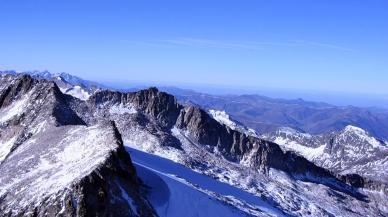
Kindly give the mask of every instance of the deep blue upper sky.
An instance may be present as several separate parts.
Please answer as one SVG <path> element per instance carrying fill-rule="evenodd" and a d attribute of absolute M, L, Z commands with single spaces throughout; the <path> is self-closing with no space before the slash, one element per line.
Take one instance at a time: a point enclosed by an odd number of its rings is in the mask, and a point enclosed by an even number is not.
<path fill-rule="evenodd" d="M 247 0 L 236 0 L 148 1 L 144 0 L 132 1 L 40 0 L 1 0 L 0 5 L 0 69 L 30 70 L 34 69 L 73 73 L 92 80 L 129 81 L 168 84 L 181 84 L 232 85 L 236 87 L 257 88 L 278 88 L 388 95 L 388 1 L 384 0 L 320 0 L 271 1 Z"/>

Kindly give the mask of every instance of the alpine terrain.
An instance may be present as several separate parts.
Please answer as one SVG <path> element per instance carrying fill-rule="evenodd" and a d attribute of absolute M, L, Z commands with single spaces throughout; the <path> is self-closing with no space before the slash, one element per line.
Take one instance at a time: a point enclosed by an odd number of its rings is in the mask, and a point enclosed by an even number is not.
<path fill-rule="evenodd" d="M 192 103 L 179 103 L 177 98 L 154 87 L 132 92 L 117 91 L 69 75 L 34 72 L 20 73 L 7 71 L 0 74 L 0 216 L 361 216 L 388 216 L 387 159 L 387 144 L 359 127 L 346 126 L 344 130 L 311 134 L 283 127 L 265 133 L 244 124 L 244 119 L 235 121 L 226 111 Z"/>
<path fill-rule="evenodd" d="M 387 179 L 387 146 L 360 128 L 349 126 L 341 132 L 318 135 L 311 135 L 286 128 L 267 134 L 260 134 L 231 119 L 227 113 L 215 110 L 206 111 L 196 106 L 179 104 L 174 96 L 152 88 L 135 92 L 119 92 L 96 86 L 92 88 L 76 82 L 82 79 L 65 80 L 69 77 L 46 77 L 37 73 L 3 73 L 0 85 L 0 172 L 0 213 L 4 216 L 183 216 L 384 216 L 388 214 Z M 67 90 L 77 86 L 89 97 Z M 61 88 L 65 83 L 68 89 Z"/>

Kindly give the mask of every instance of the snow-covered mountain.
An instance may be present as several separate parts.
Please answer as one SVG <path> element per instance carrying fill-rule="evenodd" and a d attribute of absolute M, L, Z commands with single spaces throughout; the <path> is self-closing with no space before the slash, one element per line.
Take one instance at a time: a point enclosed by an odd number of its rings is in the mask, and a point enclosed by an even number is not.
<path fill-rule="evenodd" d="M 149 204 L 145 196 L 141 194 L 141 188 L 129 155 L 124 148 L 121 137 L 114 123 L 102 122 L 87 126 L 68 105 L 66 97 L 53 82 L 38 80 L 26 75 L 0 75 L 0 212 L 0 216 L 103 216 L 105 212 L 113 216 L 156 216 L 155 211 Z"/>
<path fill-rule="evenodd" d="M 178 103 L 175 97 L 154 88 L 128 93 L 106 90 L 95 92 L 87 99 L 83 100 L 61 92 L 56 82 L 24 75 L 0 75 L 0 147 L 2 159 L 0 166 L 1 174 L 8 174 L 0 180 L 0 213 L 25 214 L 33 213 L 37 216 L 75 215 L 82 216 L 103 216 L 111 213 L 115 216 L 182 216 L 205 216 L 209 215 L 236 216 L 386 216 L 388 204 L 387 187 L 365 179 L 361 176 L 338 173 L 321 167 L 293 152 L 285 151 L 275 143 L 258 138 L 228 127 L 222 119 L 215 120 L 209 113 L 195 106 L 184 106 Z M 30 190 L 40 189 L 38 200 L 29 200 Z M 16 172 L 18 179 L 12 177 Z"/>
<path fill-rule="evenodd" d="M 42 79 L 51 81 L 55 82 L 62 92 L 66 94 L 71 95 L 82 100 L 87 100 L 92 94 L 105 88 L 104 86 L 98 83 L 86 80 L 70 74 L 62 72 L 63 73 L 52 73 L 48 71 L 40 71 L 34 70 L 36 71 L 21 71 L 23 72 L 15 71 L 0 71 L 0 74 L 5 74 L 22 75 L 24 74 L 32 76 L 34 78 L 42 80 Z"/>
<path fill-rule="evenodd" d="M 314 135 L 299 132 L 289 128 L 282 128 L 272 133 L 262 135 L 262 137 L 278 144 L 284 149 L 295 152 L 318 165 L 341 174 L 358 174 L 368 178 L 368 179 L 381 181 L 387 183 L 388 177 L 388 147 L 386 143 L 375 138 L 361 128 L 349 125 L 339 132 L 333 132 L 328 134 Z"/>
<path fill-rule="evenodd" d="M 267 134 L 259 135 L 252 130 L 231 119 L 229 115 L 224 111 L 209 110 L 209 112 L 215 120 L 231 128 L 252 136 L 260 137 L 278 144 L 285 151 L 291 151 L 300 155 L 322 167 L 343 175 L 350 174 L 359 174 L 371 180 L 387 183 L 388 177 L 388 162 L 388 148 L 387 143 L 374 138 L 371 134 L 358 127 L 348 125 L 341 131 L 318 135 L 313 135 L 306 133 L 287 127 L 282 127 L 275 131 Z"/>

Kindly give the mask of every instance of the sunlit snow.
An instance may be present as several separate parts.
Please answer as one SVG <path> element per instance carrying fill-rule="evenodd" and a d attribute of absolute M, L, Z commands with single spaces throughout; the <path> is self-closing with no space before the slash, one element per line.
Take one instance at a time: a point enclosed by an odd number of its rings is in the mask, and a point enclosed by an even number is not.
<path fill-rule="evenodd" d="M 60 88 L 61 92 L 65 94 L 67 94 L 84 101 L 89 99 L 90 98 L 90 94 L 85 90 L 82 87 L 78 86 L 73 86 L 75 87 L 67 88 Z"/>
<path fill-rule="evenodd" d="M 186 167 L 170 160 L 127 147 L 127 149 L 136 167 L 139 176 L 145 184 L 151 188 L 149 197 L 152 203 L 161 217 L 179 217 L 184 216 L 188 217 L 203 216 L 221 216 L 226 217 L 231 216 L 249 216 L 248 213 L 243 212 L 237 208 L 239 203 L 248 203 L 244 206 L 249 206 L 256 207 L 256 213 L 251 215 L 264 216 L 280 216 L 284 215 L 280 211 L 263 201 L 261 198 L 225 183 L 220 182 L 210 177 L 197 173 Z"/>
<path fill-rule="evenodd" d="M 28 102 L 29 96 L 30 95 L 26 95 L 21 99 L 17 100 L 10 105 L 10 106 L 0 109 L 0 123 L 3 123 L 15 117 L 16 116 L 20 115 L 23 113 L 26 106 Z"/>
<path fill-rule="evenodd" d="M 118 114 L 120 115 L 128 113 L 126 114 L 132 114 L 137 113 L 136 109 L 132 106 L 131 105 L 115 104 L 117 105 L 114 105 L 109 108 L 109 112 L 112 114 Z"/>

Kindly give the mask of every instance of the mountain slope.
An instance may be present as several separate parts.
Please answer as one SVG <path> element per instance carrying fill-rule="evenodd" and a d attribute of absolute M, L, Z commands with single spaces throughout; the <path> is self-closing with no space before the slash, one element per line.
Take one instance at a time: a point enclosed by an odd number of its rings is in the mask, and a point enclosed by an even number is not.
<path fill-rule="evenodd" d="M 364 130 L 360 128 L 352 126 L 348 126 L 340 131 L 327 134 L 317 135 L 313 135 L 297 132 L 299 131 L 282 128 L 273 133 L 265 134 L 262 137 L 278 144 L 284 149 L 293 151 L 305 157 L 309 160 L 323 167 L 341 174 L 359 174 L 371 180 L 376 180 L 387 183 L 388 177 L 388 172 L 386 169 L 388 166 L 388 146 L 384 143 L 374 138 Z"/>
<path fill-rule="evenodd" d="M 111 123 L 101 122 L 87 127 L 68 105 L 65 97 L 54 83 L 43 80 L 37 80 L 25 75 L 0 75 L 0 136 L 0 187 L 0 212 L 2 216 L 104 216 L 108 215 L 123 216 L 154 216 L 155 212 L 141 192 L 141 187 L 138 182 L 135 170 L 129 156 L 123 146 L 121 138 L 115 125 Z"/>

